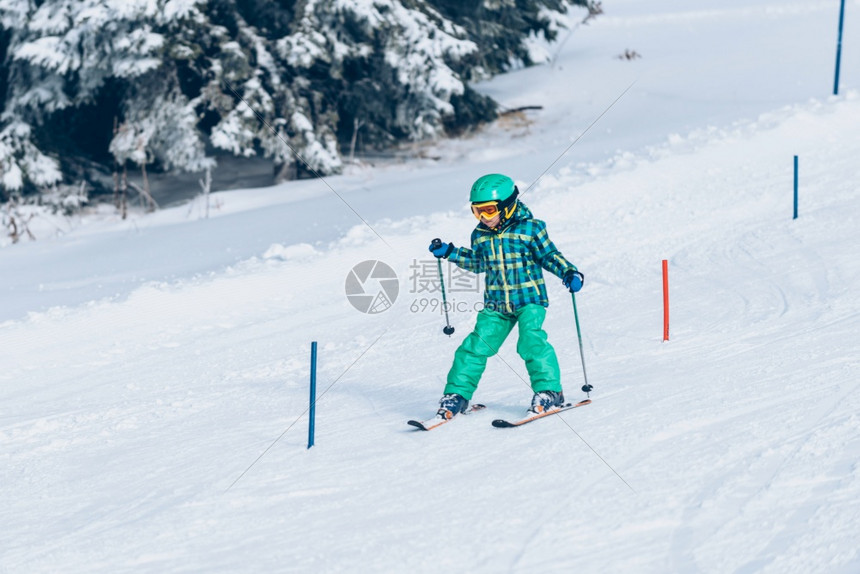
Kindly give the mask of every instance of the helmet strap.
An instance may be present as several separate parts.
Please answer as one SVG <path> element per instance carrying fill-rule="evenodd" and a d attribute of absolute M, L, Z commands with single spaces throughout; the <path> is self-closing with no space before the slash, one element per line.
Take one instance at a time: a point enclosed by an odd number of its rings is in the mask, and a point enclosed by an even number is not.
<path fill-rule="evenodd" d="M 508 220 L 513 214 L 516 208 L 518 194 L 519 194 L 518 188 L 515 185 L 514 191 L 511 195 L 503 201 L 499 201 L 499 208 L 502 218 L 502 222 Z"/>

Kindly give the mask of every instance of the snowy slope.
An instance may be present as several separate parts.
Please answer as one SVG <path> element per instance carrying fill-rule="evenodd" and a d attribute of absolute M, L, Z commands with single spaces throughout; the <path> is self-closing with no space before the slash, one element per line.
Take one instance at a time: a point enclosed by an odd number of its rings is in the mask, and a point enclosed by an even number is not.
<path fill-rule="evenodd" d="M 437 144 L 440 161 L 362 171 L 328 181 L 371 225 L 365 225 L 318 181 L 226 195 L 217 218 L 196 222 L 185 207 L 139 219 L 133 231 L 120 222 L 96 221 L 53 239 L 0 250 L 5 321 L 0 327 L 0 572 L 111 572 L 496 571 L 853 573 L 860 571 L 860 417 L 858 183 L 860 96 L 855 90 L 833 99 L 815 49 L 800 50 L 790 65 L 777 55 L 793 50 L 802 25 L 836 36 L 833 3 L 702 2 L 686 11 L 673 2 L 618 2 L 565 42 L 554 67 L 521 71 L 493 81 L 485 89 L 520 106 L 541 99 L 546 107 L 530 126 L 496 127 L 465 141 Z M 435 235 L 462 245 L 474 224 L 462 198 L 474 175 L 507 170 L 526 188 L 634 78 L 634 88 L 524 197 L 564 252 L 586 273 L 586 286 L 577 298 L 594 404 L 518 430 L 494 430 L 488 422 L 520 413 L 531 396 L 513 338 L 506 343 L 475 397 L 491 408 L 430 433 L 412 432 L 404 420 L 433 413 L 454 350 L 471 326 L 480 292 L 453 290 L 455 336 L 444 337 L 435 293 L 417 292 L 427 274 L 426 244 Z M 398 302 L 384 314 L 362 315 L 344 297 L 344 281 L 352 265 L 380 258 L 401 278 Z M 568 397 L 577 397 L 582 375 L 569 294 L 550 283 L 549 335 L 560 356 Z M 310 340 L 321 342 L 316 447 L 306 450 L 308 355 Z M 662 344 L 660 259 L 670 260 L 672 340 Z M 792 158 L 800 156 L 800 219 L 791 221 Z M 642 52 L 642 61 L 611 61 L 625 47 Z M 843 55 L 846 89 L 856 85 L 849 52 Z M 731 48 L 717 49 L 728 28 L 736 31 Z M 750 99 L 730 97 L 741 84 L 751 87 Z M 553 90 L 563 78 L 571 100 Z M 819 48 L 831 60 L 834 43 Z M 603 81 L 579 82 L 579 72 Z"/>

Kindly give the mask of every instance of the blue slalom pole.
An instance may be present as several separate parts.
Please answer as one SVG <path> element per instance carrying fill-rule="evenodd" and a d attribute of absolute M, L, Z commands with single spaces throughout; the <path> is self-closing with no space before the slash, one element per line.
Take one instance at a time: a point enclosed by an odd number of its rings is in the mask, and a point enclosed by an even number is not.
<path fill-rule="evenodd" d="M 845 0 L 841 0 L 840 16 L 839 21 L 838 37 L 836 61 L 835 73 L 834 88 L 833 94 L 838 96 L 838 91 L 840 68 L 841 53 L 842 41 L 844 18 Z"/>
<path fill-rule="evenodd" d="M 798 219 L 798 157 L 796 154 L 794 157 L 794 198 L 793 205 L 794 203 L 793 219 Z"/>
<path fill-rule="evenodd" d="M 309 450 L 314 445 L 315 419 L 316 387 L 316 376 L 317 354 L 317 342 L 315 341 L 311 343 L 311 357 L 310 380 L 310 399 L 309 420 L 308 447 Z"/>

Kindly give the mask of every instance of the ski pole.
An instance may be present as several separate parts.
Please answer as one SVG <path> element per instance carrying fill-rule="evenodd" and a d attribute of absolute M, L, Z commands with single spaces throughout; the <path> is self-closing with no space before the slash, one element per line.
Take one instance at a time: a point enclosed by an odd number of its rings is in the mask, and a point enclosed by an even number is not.
<path fill-rule="evenodd" d="M 593 389 L 593 386 L 588 383 L 585 364 L 583 347 L 581 331 L 576 302 L 575 293 L 571 291 L 576 326 L 583 373 L 585 383 L 582 387 L 582 391 L 587 393 L 587 396 L 590 397 L 590 393 Z"/>
<path fill-rule="evenodd" d="M 443 301 L 443 307 L 445 314 L 446 325 L 443 329 L 443 333 L 449 336 L 453 334 L 455 330 L 453 326 L 450 325 L 448 314 L 448 309 L 442 269 L 441 258 L 437 256 L 438 271 L 440 282 Z M 434 249 L 442 246 L 441 238 L 436 238 L 432 240 L 432 245 Z"/>

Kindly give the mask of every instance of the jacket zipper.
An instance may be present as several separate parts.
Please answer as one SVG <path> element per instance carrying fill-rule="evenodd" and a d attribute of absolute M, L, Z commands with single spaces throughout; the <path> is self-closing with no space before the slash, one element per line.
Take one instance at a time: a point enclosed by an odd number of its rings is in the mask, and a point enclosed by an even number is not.
<path fill-rule="evenodd" d="M 537 285 L 535 280 L 533 278 L 530 271 L 526 265 L 525 270 L 527 276 L 528 276 L 530 283 L 535 290 L 539 298 L 540 294 L 540 291 Z"/>
<path fill-rule="evenodd" d="M 511 312 L 509 294 L 509 289 L 506 278 L 506 270 L 501 247 L 501 238 L 499 238 L 498 254 L 496 251 L 496 246 L 494 241 L 493 246 L 494 256 L 500 261 L 502 278 L 503 287 L 505 298 L 506 312 Z"/>

